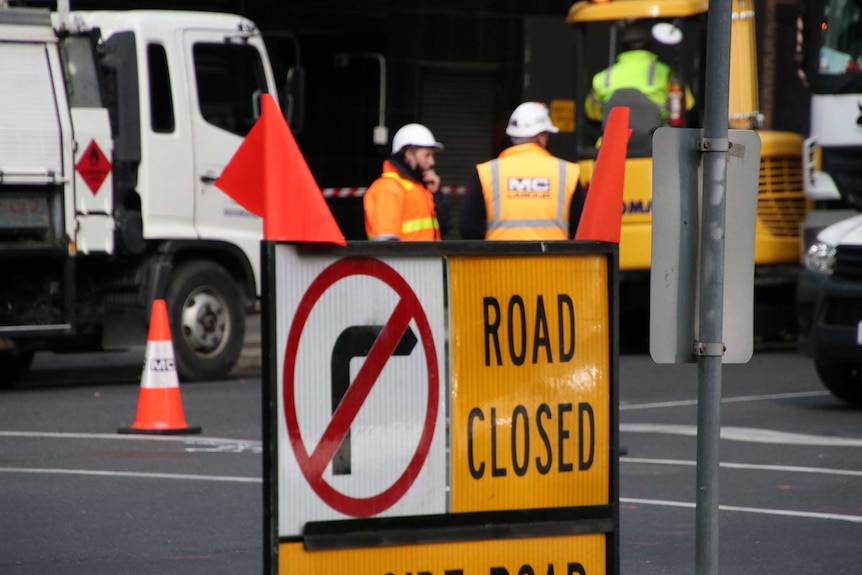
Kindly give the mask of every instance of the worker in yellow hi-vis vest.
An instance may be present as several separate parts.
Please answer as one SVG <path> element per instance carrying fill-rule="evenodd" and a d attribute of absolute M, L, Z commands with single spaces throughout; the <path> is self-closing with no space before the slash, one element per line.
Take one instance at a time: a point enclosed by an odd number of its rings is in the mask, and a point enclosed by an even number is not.
<path fill-rule="evenodd" d="M 499 157 L 479 165 L 462 208 L 459 227 L 463 239 L 511 240 L 564 240 L 574 237 L 585 200 L 585 192 L 579 181 L 580 171 L 578 165 L 555 157 L 546 150 L 550 134 L 560 131 L 552 124 L 546 105 L 538 102 L 525 102 L 518 106 L 511 115 L 506 132 L 514 144 L 502 152 Z"/>
<path fill-rule="evenodd" d="M 656 106 L 663 122 L 667 124 L 681 126 L 682 103 L 668 98 L 673 87 L 679 88 L 680 97 L 683 92 L 682 88 L 671 67 L 660 61 L 657 55 L 649 50 L 651 34 L 645 22 L 636 21 L 628 25 L 621 33 L 620 42 L 621 50 L 617 57 L 616 63 L 595 75 L 592 80 L 592 88 L 585 103 L 585 114 L 591 120 L 602 121 L 605 114 L 605 106 L 616 92 L 623 89 L 633 89 L 638 91 Z M 685 86 L 685 110 L 691 110 L 694 105 L 694 98 L 690 90 Z M 675 117 L 669 118 L 671 112 L 675 112 Z"/>
<path fill-rule="evenodd" d="M 419 241 L 440 240 L 448 222 L 448 205 L 440 190 L 440 176 L 434 171 L 435 161 L 435 151 L 443 149 L 443 145 L 436 141 L 431 131 L 421 124 L 411 123 L 400 128 L 393 137 L 392 154 L 383 164 L 383 173 L 370 185 L 363 198 L 366 231 L 369 240 Z"/>

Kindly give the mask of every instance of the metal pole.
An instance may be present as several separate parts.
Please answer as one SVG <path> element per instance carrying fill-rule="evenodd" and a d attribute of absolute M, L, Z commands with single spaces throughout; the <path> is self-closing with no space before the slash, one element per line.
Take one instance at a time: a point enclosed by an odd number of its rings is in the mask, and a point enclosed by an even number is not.
<path fill-rule="evenodd" d="M 723 305 L 725 234 L 725 218 L 727 170 L 729 78 L 730 64 L 731 0 L 710 0 L 708 12 L 705 117 L 704 139 L 701 145 L 703 156 L 703 186 L 700 267 L 700 284 L 699 331 L 696 344 L 698 359 L 698 416 L 696 526 L 696 575 L 718 575 L 718 533 L 720 409 L 723 344 Z"/>

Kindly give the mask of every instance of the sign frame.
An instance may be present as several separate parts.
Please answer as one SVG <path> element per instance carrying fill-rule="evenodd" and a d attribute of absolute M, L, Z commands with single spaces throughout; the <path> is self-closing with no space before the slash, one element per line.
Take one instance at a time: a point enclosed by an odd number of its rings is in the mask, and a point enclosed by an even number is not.
<path fill-rule="evenodd" d="M 261 245 L 262 299 L 262 380 L 264 534 L 264 574 L 279 574 L 279 545 L 301 542 L 307 553 L 380 547 L 405 546 L 499 539 L 515 539 L 602 534 L 605 538 L 605 572 L 609 575 L 619 575 L 619 387 L 618 380 L 619 336 L 619 257 L 617 245 L 600 242 L 480 242 L 476 241 L 395 243 L 351 242 L 345 247 L 316 244 L 296 244 L 264 240 Z M 439 257 L 444 270 L 444 284 L 449 281 L 446 260 L 449 255 L 471 255 L 487 257 L 562 255 L 566 256 L 599 255 L 607 259 L 608 376 L 609 394 L 608 419 L 608 504 L 571 507 L 556 507 L 451 513 L 450 506 L 445 514 L 367 518 L 307 522 L 300 537 L 279 536 L 279 418 L 282 406 L 278 400 L 279 371 L 278 334 L 278 314 L 286 312 L 276 308 L 277 247 L 288 244 L 300 256 L 324 256 L 336 259 L 356 256 L 383 258 Z M 449 341 L 444 347 L 446 372 L 442 374 L 444 393 L 450 394 Z M 447 298 L 444 313 L 451 322 Z"/>

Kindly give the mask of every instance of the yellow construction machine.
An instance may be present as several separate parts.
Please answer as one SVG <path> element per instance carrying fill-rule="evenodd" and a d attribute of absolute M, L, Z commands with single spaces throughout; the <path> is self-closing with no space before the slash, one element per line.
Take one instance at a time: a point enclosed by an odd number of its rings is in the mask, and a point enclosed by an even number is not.
<path fill-rule="evenodd" d="M 584 185 L 588 186 L 595 165 L 596 145 L 601 135 L 601 123 L 589 121 L 584 112 L 586 98 L 591 89 L 593 76 L 613 64 L 619 51 L 619 39 L 623 30 L 634 22 L 652 31 L 649 49 L 672 68 L 694 97 L 694 106 L 683 115 L 682 127 L 702 127 L 703 107 L 709 83 L 705 73 L 706 60 L 708 0 L 607 0 L 602 2 L 580 1 L 570 7 L 566 20 L 575 28 L 576 80 L 576 137 Z M 760 130 L 762 119 L 758 104 L 757 58 L 753 0 L 733 0 L 733 10 L 729 113 L 729 128 L 757 130 L 762 143 L 755 240 L 755 283 L 793 286 L 798 269 L 800 246 L 800 225 L 806 214 L 806 200 L 803 192 L 801 159 L 802 139 L 798 134 Z M 637 293 L 648 294 L 652 227 L 652 149 L 634 151 L 630 146 L 626 166 L 620 254 L 621 288 L 625 305 L 627 283 Z M 632 109 L 633 124 L 639 111 Z M 637 304 L 644 307 L 647 300 L 641 299 Z M 732 222 L 733 214 L 727 214 L 727 220 Z"/>

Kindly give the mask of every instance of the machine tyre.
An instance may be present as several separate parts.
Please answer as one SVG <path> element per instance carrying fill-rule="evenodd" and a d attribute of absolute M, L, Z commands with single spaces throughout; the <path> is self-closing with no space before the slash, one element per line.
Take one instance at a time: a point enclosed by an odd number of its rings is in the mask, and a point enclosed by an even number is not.
<path fill-rule="evenodd" d="M 844 401 L 857 406 L 862 406 L 862 364 L 850 361 L 826 360 L 818 359 L 814 361 L 816 370 L 822 382 L 834 396 Z"/>
<path fill-rule="evenodd" d="M 185 381 L 194 381 L 220 379 L 227 377 L 235 365 L 241 352 L 245 336 L 245 316 L 242 297 L 236 284 L 227 271 L 220 265 L 209 261 L 193 260 L 179 265 L 174 269 L 167 292 L 167 305 L 179 378 Z"/>
<path fill-rule="evenodd" d="M 0 353 L 0 387 L 8 387 L 20 381 L 27 373 L 35 355 L 34 351 L 10 351 Z"/>

